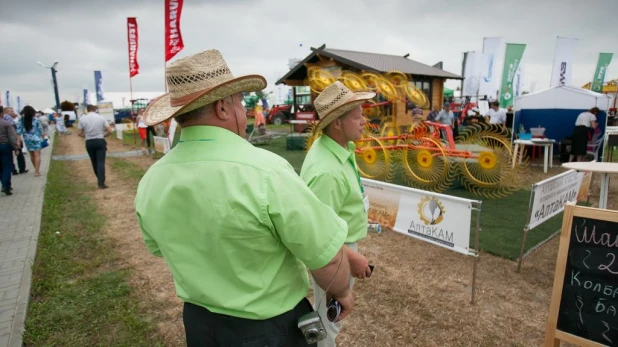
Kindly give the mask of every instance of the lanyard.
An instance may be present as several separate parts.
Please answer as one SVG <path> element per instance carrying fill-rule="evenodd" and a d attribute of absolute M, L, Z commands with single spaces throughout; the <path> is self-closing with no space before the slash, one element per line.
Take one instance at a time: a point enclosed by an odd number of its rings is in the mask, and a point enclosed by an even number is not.
<path fill-rule="evenodd" d="M 197 139 L 193 140 L 180 140 L 179 139 L 178 144 L 188 142 L 209 142 L 214 140 L 212 139 Z"/>
<path fill-rule="evenodd" d="M 349 160 L 353 168 L 356 175 L 359 186 L 362 194 L 364 195 L 364 188 L 362 184 L 359 172 L 356 166 L 356 164 L 354 160 L 354 157 L 351 155 Z"/>

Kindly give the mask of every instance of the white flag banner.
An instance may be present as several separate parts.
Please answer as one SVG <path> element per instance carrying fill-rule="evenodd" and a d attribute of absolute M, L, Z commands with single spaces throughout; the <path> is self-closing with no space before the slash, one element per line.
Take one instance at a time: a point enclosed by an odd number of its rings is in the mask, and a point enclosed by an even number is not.
<path fill-rule="evenodd" d="M 484 63 L 488 60 L 488 56 L 482 53 L 473 51 L 466 53 L 466 60 L 464 68 L 464 79 L 463 96 L 475 96 L 479 95 L 479 89 L 482 70 Z"/>
<path fill-rule="evenodd" d="M 486 60 L 484 60 L 481 69 L 482 70 L 479 88 L 479 95 L 495 96 L 498 89 L 499 83 L 498 71 L 497 67 L 498 57 L 500 53 L 500 49 L 503 47 L 502 43 L 502 39 L 498 37 L 499 38 L 484 38 L 483 51 L 487 56 Z"/>
<path fill-rule="evenodd" d="M 571 83 L 572 60 L 577 41 L 577 38 L 570 38 L 558 37 L 556 43 L 555 55 L 554 60 L 552 74 L 550 83 L 550 87 L 553 87 L 561 85 L 570 85 Z"/>

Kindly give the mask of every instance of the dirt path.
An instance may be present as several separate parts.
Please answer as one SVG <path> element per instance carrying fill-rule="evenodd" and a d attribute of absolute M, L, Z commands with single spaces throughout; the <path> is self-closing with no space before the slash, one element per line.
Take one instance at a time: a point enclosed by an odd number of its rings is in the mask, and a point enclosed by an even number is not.
<path fill-rule="evenodd" d="M 104 190 L 94 190 L 92 197 L 94 202 L 99 206 L 99 210 L 106 219 L 106 223 L 103 230 L 114 242 L 121 260 L 119 264 L 115 264 L 118 268 L 132 269 L 131 283 L 135 290 L 136 296 L 141 302 L 150 319 L 157 323 L 160 333 L 169 346 L 184 346 L 184 329 L 182 323 L 182 308 L 180 300 L 176 297 L 171 275 L 163 259 L 151 255 L 144 246 L 141 233 L 137 224 L 133 204 L 135 193 L 135 187 L 131 184 L 126 182 L 106 163 L 106 182 L 109 188 Z M 59 140 L 56 154 L 82 154 L 86 153 L 83 139 L 73 134 Z M 90 162 L 86 160 L 67 162 L 73 174 L 96 186 L 96 180 Z M 108 138 L 108 151 L 113 152 L 127 151 L 133 149 Z"/>
<path fill-rule="evenodd" d="M 379 235 L 371 234 L 360 245 L 360 249 L 376 267 L 375 275 L 371 279 L 356 282 L 356 311 L 345 321 L 343 330 L 338 340 L 340 346 L 537 346 L 542 344 L 554 273 L 558 241 L 554 239 L 530 255 L 526 260 L 521 274 L 515 273 L 516 263 L 486 254 L 481 254 L 477 286 L 478 305 L 470 305 L 472 259 L 416 240 L 394 232 L 386 231 Z M 93 198 L 107 218 L 105 232 L 117 243 L 117 249 L 123 260 L 119 266 L 133 269 L 133 283 L 139 296 L 169 345 L 182 346 L 184 342 L 180 301 L 176 298 L 170 273 L 162 259 L 151 256 L 144 247 L 132 206 L 136 185 L 122 181 L 118 174 L 107 168 L 109 189 L 95 192 Z M 59 153 L 83 154 L 83 141 L 75 137 L 61 139 Z M 71 162 L 74 173 L 96 184 L 88 161 Z M 156 160 L 145 156 L 125 159 L 147 169 Z M 125 151 L 130 149 L 116 141 L 109 140 L 109 151 Z M 598 198 L 598 179 L 595 179 L 591 200 L 595 205 Z M 611 192 L 618 192 L 618 178 L 612 181 Z M 609 208 L 618 208 L 616 199 L 610 199 Z"/>

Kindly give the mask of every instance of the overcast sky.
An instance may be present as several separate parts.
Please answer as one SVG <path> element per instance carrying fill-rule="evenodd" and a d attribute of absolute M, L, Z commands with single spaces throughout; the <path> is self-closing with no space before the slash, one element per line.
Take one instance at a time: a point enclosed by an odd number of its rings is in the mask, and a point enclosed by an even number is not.
<path fill-rule="evenodd" d="M 461 75 L 462 51 L 482 51 L 483 37 L 502 37 L 505 42 L 528 44 L 524 56 L 524 90 L 529 90 L 531 82 L 536 81 L 536 91 L 549 87 L 556 36 L 579 37 L 572 74 L 574 85 L 581 86 L 592 78 L 599 52 L 617 53 L 618 39 L 616 28 L 617 0 L 520 0 L 516 1 L 438 0 L 317 0 L 307 1 L 285 0 L 184 0 L 181 26 L 185 47 L 174 59 L 212 48 L 220 49 L 235 75 L 258 73 L 266 77 L 272 90 L 274 82 L 286 72 L 289 58 L 302 58 L 310 53 L 310 47 L 317 47 L 325 43 L 327 47 L 399 55 L 410 54 L 409 58 L 430 65 L 443 61 L 445 70 Z M 85 85 L 94 96 L 94 70 L 102 70 L 105 92 L 129 91 L 126 17 L 138 17 L 140 74 L 133 78 L 133 90 L 141 92 L 164 91 L 164 0 L 0 0 L 2 15 L 0 21 L 0 48 L 2 55 L 0 66 L 0 87 L 3 104 L 5 90 L 38 108 L 53 106 L 54 102 L 50 71 L 38 65 L 37 60 L 49 65 L 58 60 L 60 98 L 74 101 Z M 618 57 L 614 58 L 606 80 L 618 77 Z"/>

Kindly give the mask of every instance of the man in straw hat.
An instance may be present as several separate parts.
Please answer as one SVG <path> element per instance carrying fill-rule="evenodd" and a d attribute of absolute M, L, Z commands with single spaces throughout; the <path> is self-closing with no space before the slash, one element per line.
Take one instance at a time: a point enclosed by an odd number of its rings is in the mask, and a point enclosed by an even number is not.
<path fill-rule="evenodd" d="M 298 319 L 313 310 L 307 298 L 308 280 L 305 266 L 311 271 L 317 282 L 342 304 L 344 318 L 353 308 L 353 298 L 349 286 L 349 262 L 342 247 L 347 233 L 347 225 L 329 207 L 319 201 L 301 180 L 287 161 L 272 153 L 255 147 L 245 140 L 246 112 L 241 102 L 244 92 L 260 91 L 267 85 L 263 76 L 252 75 L 235 78 L 218 50 L 209 50 L 173 62 L 165 70 L 170 92 L 152 101 L 143 115 L 145 124 L 154 125 L 174 117 L 181 128 L 180 140 L 174 148 L 150 168 L 140 182 L 135 200 L 135 208 L 146 246 L 153 255 L 164 257 L 173 275 L 177 294 L 184 302 L 183 318 L 188 346 L 240 346 L 250 342 L 251 346 L 308 346 L 298 324 Z"/>
<path fill-rule="evenodd" d="M 366 237 L 368 219 L 367 212 L 368 204 L 356 165 L 354 153 L 355 147 L 354 142 L 362 137 L 366 121 L 362 113 L 361 104 L 375 96 L 374 92 L 353 92 L 340 82 L 336 81 L 325 89 L 315 100 L 314 105 L 319 119 L 315 132 L 322 131 L 322 135 L 315 141 L 307 154 L 301 170 L 301 177 L 318 198 L 333 209 L 348 225 L 347 234 L 344 248 L 349 260 L 351 269 L 350 286 L 354 284 L 354 278 L 364 279 L 372 274 L 367 259 L 358 253 L 356 242 Z M 330 322 L 326 319 L 327 309 L 324 304 L 319 307 L 318 312 L 325 323 L 327 339 L 318 343 L 318 346 L 335 346 L 335 340 L 341 328 L 341 322 Z M 318 286 L 314 286 L 314 305 L 325 300 L 325 292 Z"/>

